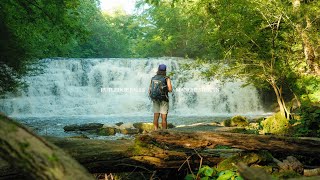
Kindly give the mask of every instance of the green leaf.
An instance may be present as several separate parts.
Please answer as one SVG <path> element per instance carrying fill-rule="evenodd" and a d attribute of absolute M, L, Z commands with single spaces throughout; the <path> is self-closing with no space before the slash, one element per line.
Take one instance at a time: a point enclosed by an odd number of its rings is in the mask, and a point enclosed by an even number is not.
<path fill-rule="evenodd" d="M 209 176 L 208 177 L 213 175 L 214 170 L 211 168 L 209 167 L 205 169 L 204 174 L 205 176 Z"/>
<path fill-rule="evenodd" d="M 202 180 L 209 180 L 209 177 L 204 177 L 202 178 L 200 179 Z"/>
<path fill-rule="evenodd" d="M 235 176 L 235 180 L 244 180 L 241 176 L 237 176 L 236 178 Z"/>
<path fill-rule="evenodd" d="M 235 175 L 235 172 L 228 170 L 224 171 L 223 172 L 217 179 L 218 180 L 228 180 L 233 176 Z"/>
<path fill-rule="evenodd" d="M 184 180 L 194 180 L 196 177 L 194 175 L 190 174 L 189 174 L 185 176 Z"/>

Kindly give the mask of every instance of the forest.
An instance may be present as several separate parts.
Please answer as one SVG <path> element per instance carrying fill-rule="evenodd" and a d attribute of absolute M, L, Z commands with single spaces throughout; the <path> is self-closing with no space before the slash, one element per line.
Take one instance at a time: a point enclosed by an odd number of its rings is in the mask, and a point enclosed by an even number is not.
<path fill-rule="evenodd" d="M 320 1 L 314 0 L 159 0 L 137 0 L 134 14 L 128 14 L 120 10 L 112 14 L 100 11 L 100 0 L 1 0 L 0 5 L 0 98 L 4 98 L 6 94 L 16 94 L 28 85 L 23 81 L 23 77 L 39 73 L 41 66 L 36 66 L 40 59 L 57 57 L 74 58 L 139 58 L 162 57 L 179 57 L 191 59 L 193 63 L 184 65 L 184 69 L 203 69 L 201 74 L 205 80 L 219 79 L 226 82 L 240 79 L 245 82 L 244 86 L 253 85 L 263 94 L 271 96 L 274 114 L 263 122 L 263 130 L 266 135 L 277 135 L 296 138 L 305 137 L 320 138 Z M 198 168 L 198 174 L 184 174 L 186 178 L 197 179 L 203 178 L 212 179 L 219 179 L 217 170 L 206 166 Z M 306 149 L 312 144 L 291 140 L 301 146 L 307 146 L 300 151 L 308 151 L 306 154 L 319 153 L 320 150 L 315 147 L 314 152 L 310 152 Z M 156 139 L 155 133 L 149 137 L 141 137 L 143 142 L 148 144 L 151 138 Z M 313 166 L 320 166 L 319 161 L 308 159 Z M 0 149 L 1 159 L 10 150 Z M 246 170 L 240 174 L 245 177 L 249 177 Z M 168 143 L 166 137 L 160 133 L 162 140 Z M 1 147 L 7 140 L 0 138 Z M 239 175 L 231 174 L 234 179 L 241 178 Z M 164 150 L 166 145 L 157 142 Z M 202 155 L 203 159 L 209 162 L 208 157 Z M 245 166 L 238 165 L 239 169 L 243 168 L 248 171 Z M 48 178 L 58 180 L 60 176 Z M 171 136 L 183 136 L 175 133 Z M 147 147 L 139 142 L 143 149 Z M 0 135 L 5 137 L 5 130 Z M 170 144 L 175 148 L 180 145 Z M 224 145 L 234 147 L 226 142 Z M 248 147 L 244 150 L 253 150 Z M 69 178 L 77 175 L 71 174 Z M 278 150 L 268 149 L 273 152 Z M 315 174 L 320 175 L 320 170 Z"/>

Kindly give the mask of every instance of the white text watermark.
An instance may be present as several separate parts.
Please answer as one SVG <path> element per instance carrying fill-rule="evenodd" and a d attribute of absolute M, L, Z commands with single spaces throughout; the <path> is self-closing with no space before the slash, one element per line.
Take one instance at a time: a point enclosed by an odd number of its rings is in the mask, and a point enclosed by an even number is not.
<path fill-rule="evenodd" d="M 101 88 L 100 91 L 102 93 L 144 93 L 148 92 L 148 89 L 146 88 L 139 88 L 125 87 L 121 88 L 119 87 L 115 88 L 105 87 L 106 88 Z M 217 88 L 175 88 L 174 87 L 173 92 L 190 93 L 215 93 L 219 92 L 219 89 Z"/>

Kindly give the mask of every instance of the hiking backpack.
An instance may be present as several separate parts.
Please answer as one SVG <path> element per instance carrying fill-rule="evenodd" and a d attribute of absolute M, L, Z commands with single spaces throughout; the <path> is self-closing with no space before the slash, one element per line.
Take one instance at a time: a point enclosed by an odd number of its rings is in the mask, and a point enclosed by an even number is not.
<path fill-rule="evenodd" d="M 166 81 L 167 77 L 165 76 L 155 75 L 157 76 L 152 77 L 150 86 L 150 90 L 149 97 L 154 101 L 168 101 L 168 96 L 167 83 Z"/>

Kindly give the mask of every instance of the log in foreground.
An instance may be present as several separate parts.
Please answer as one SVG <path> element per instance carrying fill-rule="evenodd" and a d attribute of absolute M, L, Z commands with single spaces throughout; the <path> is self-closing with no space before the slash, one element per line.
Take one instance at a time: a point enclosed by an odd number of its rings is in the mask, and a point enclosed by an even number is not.
<path fill-rule="evenodd" d="M 30 178 L 35 179 L 93 179 L 92 175 L 88 173 L 86 169 L 60 149 L 54 145 L 37 136 L 27 129 L 19 124 L 3 115 L 0 114 L 0 157 Z M 7 167 L 5 163 L 0 163 L 2 167 Z"/>
<path fill-rule="evenodd" d="M 319 139 L 308 139 L 284 137 L 254 135 L 219 132 L 185 132 L 181 130 L 167 130 L 163 131 L 155 131 L 149 134 L 136 136 L 135 140 L 122 140 L 112 141 L 85 139 L 72 139 L 66 138 L 46 137 L 46 140 L 56 145 L 68 153 L 85 167 L 92 173 L 121 172 L 136 170 L 150 171 L 162 169 L 173 169 L 177 170 L 188 159 L 191 166 L 198 167 L 201 159 L 198 156 L 202 156 L 202 163 L 211 166 L 221 161 L 221 153 L 226 153 L 233 154 L 244 150 L 248 151 L 265 150 L 272 152 L 284 152 L 288 154 L 299 154 L 308 155 L 316 158 L 320 158 L 320 143 Z M 223 145 L 232 147 L 238 149 L 215 149 L 219 145 Z M 50 143 L 47 143 L 51 153 L 55 152 L 55 148 L 51 147 Z M 57 152 L 54 159 L 61 159 L 59 153 Z M 42 138 L 38 138 L 41 142 L 45 143 Z M 6 136 L 2 133 L 0 139 Z M 0 157 L 4 156 L 3 151 Z M 9 149 L 5 152 L 11 152 Z M 9 161 L 12 159 L 4 159 Z M 29 161 L 26 155 L 27 162 Z"/>
<path fill-rule="evenodd" d="M 186 132 L 174 130 L 169 131 L 156 131 L 152 133 L 147 135 L 143 135 L 139 137 L 142 141 L 144 139 L 147 141 L 144 143 L 152 143 L 157 144 L 161 147 L 166 147 L 170 149 L 180 148 L 191 149 L 210 149 L 214 148 L 218 145 L 222 145 L 245 150 L 267 150 L 271 152 L 279 153 L 296 154 L 305 155 L 316 158 L 320 159 L 320 138 L 302 138 L 288 137 L 265 135 L 241 134 L 237 133 L 217 132 Z"/>
<path fill-rule="evenodd" d="M 320 143 L 319 139 L 311 139 L 284 137 L 230 133 L 220 132 L 186 132 L 174 130 L 168 130 L 164 131 L 155 131 L 149 134 L 136 136 L 136 140 L 126 140 L 108 141 L 85 139 L 72 139 L 48 138 L 46 139 L 67 152 L 84 166 L 91 172 L 99 173 L 104 172 L 109 172 L 130 171 L 135 168 L 140 168 L 143 170 L 170 169 L 177 169 L 189 158 L 191 166 L 198 166 L 200 161 L 199 154 L 203 159 L 203 164 L 210 165 L 214 165 L 218 163 L 222 160 L 221 154 L 235 154 L 242 151 L 248 151 L 267 150 L 274 153 L 280 152 L 288 155 L 293 154 L 305 155 L 316 158 L 320 158 Z M 223 145 L 232 147 L 238 149 L 215 149 L 219 145 Z"/>

